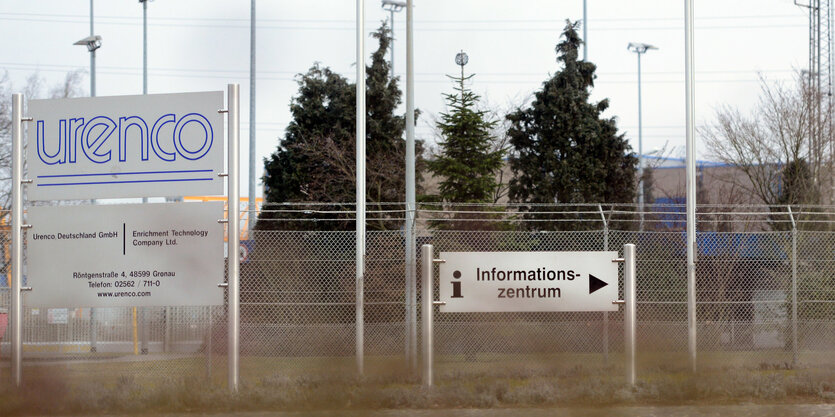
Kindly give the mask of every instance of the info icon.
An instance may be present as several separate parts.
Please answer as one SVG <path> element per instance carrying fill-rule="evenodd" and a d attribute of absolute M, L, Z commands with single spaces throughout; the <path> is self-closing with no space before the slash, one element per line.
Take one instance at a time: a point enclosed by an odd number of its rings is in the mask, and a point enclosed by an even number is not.
<path fill-rule="evenodd" d="M 463 297 L 461 293 L 461 282 L 459 281 L 452 281 L 453 289 L 453 294 L 451 298 L 463 298 Z M 457 280 L 461 278 L 461 272 L 457 270 L 453 272 L 453 278 Z"/>

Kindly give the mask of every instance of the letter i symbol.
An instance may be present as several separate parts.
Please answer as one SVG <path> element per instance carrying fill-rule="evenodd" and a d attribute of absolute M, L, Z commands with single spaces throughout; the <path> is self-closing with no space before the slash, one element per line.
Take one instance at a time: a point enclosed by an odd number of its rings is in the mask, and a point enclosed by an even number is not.
<path fill-rule="evenodd" d="M 461 294 L 461 282 L 459 281 L 454 281 L 452 282 L 453 288 L 453 294 L 451 298 L 464 298 Z M 460 279 L 461 275 L 460 271 L 455 270 L 452 276 L 456 279 Z"/>

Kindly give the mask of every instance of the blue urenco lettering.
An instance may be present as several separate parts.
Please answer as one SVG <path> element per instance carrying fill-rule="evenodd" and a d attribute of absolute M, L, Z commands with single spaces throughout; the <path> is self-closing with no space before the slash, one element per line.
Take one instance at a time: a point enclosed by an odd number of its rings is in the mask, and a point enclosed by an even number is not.
<path fill-rule="evenodd" d="M 209 152 L 213 144 L 213 132 L 212 125 L 206 117 L 198 113 L 188 113 L 179 118 L 174 114 L 166 114 L 151 123 L 138 116 L 127 116 L 114 119 L 107 116 L 97 116 L 85 121 L 85 118 L 73 118 L 59 119 L 57 127 L 58 135 L 49 136 L 51 140 L 47 144 L 46 133 L 47 126 L 43 120 L 37 120 L 36 129 L 36 145 L 38 158 L 47 165 L 72 164 L 83 158 L 98 164 L 108 163 L 116 157 L 120 163 L 138 157 L 142 161 L 147 161 L 153 157 L 169 162 L 174 162 L 179 157 L 188 160 L 199 160 Z M 196 137 L 203 135 L 203 142 L 198 146 L 194 143 L 184 143 L 184 129 Z"/>

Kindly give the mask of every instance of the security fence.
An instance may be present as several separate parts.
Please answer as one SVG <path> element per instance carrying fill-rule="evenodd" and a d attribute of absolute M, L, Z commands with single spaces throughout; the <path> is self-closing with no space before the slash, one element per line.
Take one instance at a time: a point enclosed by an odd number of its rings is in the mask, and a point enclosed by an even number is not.
<path fill-rule="evenodd" d="M 835 367 L 835 207 L 699 207 L 697 246 L 697 323 L 699 368 Z M 282 205 L 263 208 L 258 226 L 243 243 L 249 251 L 241 263 L 241 381 L 245 383 L 286 376 L 355 372 L 356 309 L 355 240 L 351 207 Z M 417 210 L 416 244 L 432 243 L 437 253 L 449 251 L 620 251 L 626 242 L 637 245 L 637 330 L 638 372 L 676 372 L 688 368 L 686 259 L 683 206 L 656 206 L 642 214 L 633 206 L 553 206 L 424 205 Z M 116 381 L 125 375 L 138 381 L 167 381 L 189 378 L 222 385 L 226 379 L 227 324 L 225 307 L 65 308 L 24 308 L 23 325 L 24 379 L 63 377 L 72 382 L 92 378 Z M 546 373 L 561 367 L 623 367 L 623 318 L 620 312 L 541 313 L 435 313 L 435 359 L 438 379 L 465 371 L 486 375 L 511 372 Z M 410 300 L 406 286 L 405 235 L 400 229 L 368 231 L 364 281 L 364 346 L 367 373 L 416 372 L 406 355 L 419 344 L 409 332 L 409 317 L 421 300 Z M 402 205 L 369 210 L 369 220 L 385 229 L 402 222 Z M 5 268 L 0 284 L 0 316 L 9 310 L 8 272 Z M 10 362 L 8 336 L 0 341 L 1 375 Z M 8 230 L 3 236 L 4 261 L 8 259 Z"/>

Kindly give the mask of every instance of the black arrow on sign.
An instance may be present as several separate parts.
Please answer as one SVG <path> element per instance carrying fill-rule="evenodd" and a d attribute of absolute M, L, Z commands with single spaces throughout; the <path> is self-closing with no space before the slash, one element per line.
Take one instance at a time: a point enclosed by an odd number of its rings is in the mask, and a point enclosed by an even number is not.
<path fill-rule="evenodd" d="M 589 274 L 589 294 L 591 294 L 604 287 L 608 285 L 608 283 L 607 283 L 602 280 L 601 280 L 593 275 Z"/>

